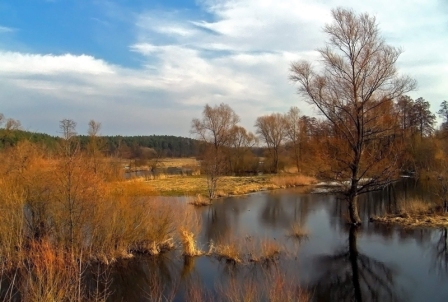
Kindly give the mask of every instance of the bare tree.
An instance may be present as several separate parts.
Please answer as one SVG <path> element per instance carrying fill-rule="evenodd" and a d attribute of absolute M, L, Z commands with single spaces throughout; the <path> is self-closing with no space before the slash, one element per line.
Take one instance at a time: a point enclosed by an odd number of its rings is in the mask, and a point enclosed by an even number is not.
<path fill-rule="evenodd" d="M 8 118 L 6 121 L 5 126 L 5 130 L 9 131 L 20 130 L 21 128 L 21 122 L 19 120 L 11 119 L 13 118 Z"/>
<path fill-rule="evenodd" d="M 414 108 L 415 118 L 418 130 L 422 139 L 425 136 L 430 136 L 434 131 L 434 125 L 436 120 L 436 116 L 430 111 L 430 103 L 421 97 L 415 100 Z"/>
<path fill-rule="evenodd" d="M 88 129 L 89 140 L 87 148 L 90 156 L 91 156 L 94 173 L 97 173 L 99 162 L 98 162 L 102 152 L 104 149 L 105 145 L 103 140 L 99 137 L 99 133 L 101 128 L 101 123 L 97 122 L 93 120 L 90 120 L 88 124 L 89 128 Z"/>
<path fill-rule="evenodd" d="M 62 142 L 62 146 L 64 154 L 66 157 L 70 157 L 74 155 L 79 149 L 79 143 L 76 139 L 77 132 L 76 131 L 76 122 L 70 119 L 64 119 L 59 122 L 59 126 L 63 140 Z"/>
<path fill-rule="evenodd" d="M 271 113 L 273 114 L 258 117 L 255 124 L 256 132 L 260 137 L 266 144 L 273 161 L 273 172 L 277 174 L 279 167 L 279 154 L 280 148 L 286 137 L 285 124 L 285 119 L 283 114 L 277 113 Z"/>
<path fill-rule="evenodd" d="M 229 105 L 222 103 L 218 106 L 211 107 L 207 104 L 204 108 L 201 120 L 196 118 L 192 120 L 191 129 L 191 133 L 196 135 L 205 145 L 205 150 L 204 154 L 203 167 L 207 175 L 207 180 L 209 197 L 210 199 L 214 198 L 219 177 L 224 173 L 225 161 L 223 154 L 223 148 L 230 143 L 232 130 L 240 120 L 238 116 Z"/>
<path fill-rule="evenodd" d="M 445 100 L 441 103 L 439 111 L 437 113 L 443 120 L 441 127 L 442 130 L 448 130 L 448 102 Z"/>
<path fill-rule="evenodd" d="M 347 154 L 342 158 L 337 158 L 338 162 L 333 168 L 337 169 L 333 175 L 337 178 L 345 177 L 348 183 L 341 191 L 347 199 L 351 223 L 361 224 L 356 203 L 358 195 L 385 186 L 393 180 L 398 167 L 394 158 L 397 154 L 391 146 L 395 136 L 393 132 L 395 126 L 387 115 L 390 111 L 392 100 L 415 88 L 416 82 L 408 77 L 398 76 L 395 64 L 402 51 L 386 44 L 380 34 L 376 19 L 366 14 L 357 14 L 350 10 L 339 8 L 332 11 L 333 23 L 325 26 L 324 31 L 330 36 L 326 47 L 318 50 L 323 61 L 323 68 L 316 72 L 309 62 L 302 61 L 291 64 L 291 80 L 299 84 L 299 93 L 318 108 L 333 126 L 335 137 L 339 137 L 339 144 L 332 147 L 340 151 L 338 155 Z"/>
<path fill-rule="evenodd" d="M 253 159 L 253 155 L 250 148 L 254 147 L 258 142 L 257 138 L 252 132 L 248 132 L 244 127 L 238 126 L 234 126 L 230 133 L 230 139 L 228 145 L 228 154 L 229 168 L 231 172 L 236 173 L 244 172 L 244 169 L 249 169 L 247 161 L 246 163 L 246 158 L 251 156 L 251 154 Z"/>
<path fill-rule="evenodd" d="M 285 119 L 286 135 L 291 145 L 292 152 L 292 156 L 298 172 L 300 172 L 301 142 L 301 128 L 300 110 L 296 107 L 291 107 L 289 111 L 285 115 Z"/>

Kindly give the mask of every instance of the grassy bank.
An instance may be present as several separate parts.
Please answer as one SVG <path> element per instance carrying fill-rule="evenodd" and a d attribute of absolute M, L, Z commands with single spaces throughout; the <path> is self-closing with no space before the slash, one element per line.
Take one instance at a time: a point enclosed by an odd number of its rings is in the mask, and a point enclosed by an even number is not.
<path fill-rule="evenodd" d="M 242 195 L 254 192 L 300 186 L 307 186 L 317 183 L 316 179 L 308 176 L 289 174 L 279 175 L 233 176 L 225 176 L 220 178 L 218 183 L 217 196 L 220 197 L 236 195 Z M 207 185 L 205 176 L 177 177 L 172 176 L 164 179 L 147 180 L 148 189 L 153 195 L 172 196 L 196 196 L 199 194 L 205 196 L 207 195 Z"/>
<path fill-rule="evenodd" d="M 396 225 L 408 228 L 433 228 L 448 227 L 448 213 L 444 212 L 440 206 L 436 203 L 419 199 L 412 199 L 408 200 L 400 200 L 397 209 L 394 213 L 388 213 L 383 216 L 377 216 L 369 218 L 371 222 L 389 225 Z"/>

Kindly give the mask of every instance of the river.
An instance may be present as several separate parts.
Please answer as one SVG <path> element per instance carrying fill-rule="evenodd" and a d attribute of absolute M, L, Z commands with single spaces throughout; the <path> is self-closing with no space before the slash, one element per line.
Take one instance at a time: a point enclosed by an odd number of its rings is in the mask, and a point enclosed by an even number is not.
<path fill-rule="evenodd" d="M 120 264 L 113 275 L 111 286 L 111 300 L 142 301 L 156 300 L 155 291 L 160 298 L 171 298 L 177 301 L 186 300 L 187 291 L 194 284 L 207 292 L 211 301 L 219 294 L 224 280 L 236 280 L 240 283 L 249 280 L 256 282 L 264 276 L 280 271 L 289 280 L 293 280 L 309 293 L 314 301 L 448 301 L 448 245 L 446 229 L 425 229 L 409 230 L 398 227 L 387 227 L 370 223 L 368 218 L 394 208 L 397 199 L 417 196 L 428 196 L 429 192 L 422 189 L 409 179 L 396 184 L 382 191 L 363 196 L 360 200 L 360 214 L 364 224 L 359 228 L 349 228 L 345 222 L 346 203 L 332 195 L 307 193 L 300 189 L 280 190 L 215 200 L 211 206 L 196 209 L 202 218 L 202 230 L 198 238 L 198 246 L 207 251 L 210 242 L 216 245 L 232 238 L 244 242 L 267 240 L 276 241 L 285 248 L 277 262 L 268 264 L 234 264 L 207 256 L 185 259 L 175 252 L 157 258 L 143 257 Z M 308 229 L 309 235 L 305 240 L 299 241 L 287 235 L 293 223 Z"/>

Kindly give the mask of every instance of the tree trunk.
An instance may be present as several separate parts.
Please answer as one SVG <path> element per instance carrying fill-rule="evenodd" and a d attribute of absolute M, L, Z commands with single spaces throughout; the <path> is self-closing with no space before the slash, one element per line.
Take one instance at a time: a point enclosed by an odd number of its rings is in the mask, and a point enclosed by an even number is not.
<path fill-rule="evenodd" d="M 358 196 L 354 196 L 350 195 L 348 198 L 348 206 L 350 221 L 351 224 L 355 225 L 359 225 L 361 224 L 361 220 L 358 213 Z"/>
<path fill-rule="evenodd" d="M 362 300 L 362 294 L 360 282 L 360 275 L 358 263 L 357 237 L 357 229 L 354 225 L 350 227 L 349 236 L 349 257 L 351 265 L 352 271 L 353 284 L 355 297 L 355 301 L 357 302 L 361 302 Z"/>

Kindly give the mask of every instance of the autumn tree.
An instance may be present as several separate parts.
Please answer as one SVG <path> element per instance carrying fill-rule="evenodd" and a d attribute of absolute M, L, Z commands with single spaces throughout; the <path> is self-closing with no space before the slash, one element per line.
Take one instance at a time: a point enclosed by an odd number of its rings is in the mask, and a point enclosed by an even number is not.
<path fill-rule="evenodd" d="M 285 133 L 290 145 L 292 153 L 292 157 L 296 166 L 298 172 L 300 172 L 301 146 L 301 128 L 303 128 L 302 123 L 300 117 L 300 110 L 296 107 L 291 107 L 289 111 L 285 115 Z"/>
<path fill-rule="evenodd" d="M 92 170 L 86 157 L 81 151 L 79 142 L 76 131 L 76 122 L 70 119 L 65 119 L 60 121 L 60 127 L 62 139 L 60 143 L 60 158 L 57 163 L 57 167 L 53 175 L 55 187 L 52 194 L 56 205 L 56 215 L 57 219 L 54 222 L 58 241 L 63 243 L 70 251 L 74 255 L 77 250 L 82 249 L 82 239 L 88 230 L 83 226 L 88 217 L 93 213 L 92 208 L 97 200 L 103 195 L 100 184 L 100 176 L 96 174 Z"/>
<path fill-rule="evenodd" d="M 291 79 L 299 85 L 298 91 L 306 100 L 315 105 L 331 124 L 338 139 L 338 144 L 333 146 L 341 158 L 335 158 L 331 179 L 341 180 L 341 191 L 347 200 L 351 224 L 361 224 L 358 212 L 357 199 L 360 194 L 381 188 L 390 183 L 396 176 L 398 167 L 396 159 L 397 152 L 394 148 L 395 126 L 385 114 L 391 107 L 392 100 L 415 88 L 415 81 L 407 77 L 399 77 L 395 64 L 402 51 L 398 48 L 387 45 L 381 36 L 375 18 L 366 14 L 357 14 L 351 10 L 339 8 L 332 10 L 333 22 L 323 28 L 329 38 L 326 47 L 318 50 L 323 66 L 317 72 L 308 61 L 295 62 L 291 66 Z"/>
<path fill-rule="evenodd" d="M 90 120 L 88 124 L 88 134 L 89 138 L 87 146 L 87 151 L 91 159 L 94 173 L 98 172 L 100 158 L 102 156 L 106 146 L 104 140 L 100 137 L 101 123 L 97 122 L 94 120 Z"/>
<path fill-rule="evenodd" d="M 257 137 L 251 132 L 249 132 L 243 127 L 236 125 L 231 129 L 230 134 L 230 139 L 227 145 L 228 149 L 228 156 L 229 168 L 230 172 L 235 173 L 239 173 L 251 170 L 253 170 L 252 164 L 254 156 L 251 150 L 258 142 Z M 255 160 L 256 164 L 258 165 L 258 160 Z"/>
<path fill-rule="evenodd" d="M 441 103 L 439 111 L 437 112 L 439 116 L 443 119 L 442 126 L 441 125 L 442 130 L 448 130 L 448 102 L 445 100 Z"/>
<path fill-rule="evenodd" d="M 214 198 L 219 177 L 224 173 L 225 169 L 224 147 L 228 145 L 231 139 L 232 130 L 240 120 L 238 116 L 229 105 L 222 103 L 218 106 L 211 107 L 207 104 L 204 108 L 201 119 L 196 118 L 192 120 L 191 129 L 191 133 L 196 135 L 198 139 L 202 141 L 205 149 L 204 153 L 203 168 L 207 176 L 207 184 L 209 196 L 210 199 Z"/>
<path fill-rule="evenodd" d="M 277 173 L 279 168 L 279 155 L 280 149 L 286 138 L 286 132 L 285 119 L 283 114 L 277 113 L 271 113 L 273 114 L 262 116 L 257 118 L 255 125 L 256 131 L 260 138 L 266 145 L 269 153 L 273 161 L 272 170 L 275 173 Z"/>
<path fill-rule="evenodd" d="M 435 115 L 431 111 L 429 102 L 421 97 L 415 100 L 415 101 L 413 110 L 418 132 L 419 132 L 421 139 L 425 136 L 430 136 L 434 131 L 434 126 L 436 119 Z"/>

